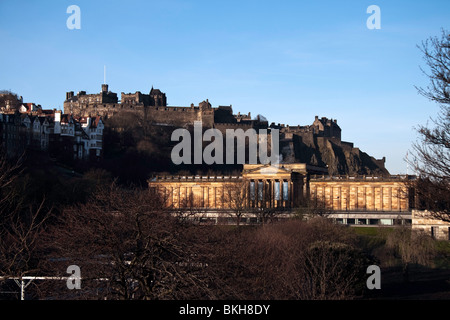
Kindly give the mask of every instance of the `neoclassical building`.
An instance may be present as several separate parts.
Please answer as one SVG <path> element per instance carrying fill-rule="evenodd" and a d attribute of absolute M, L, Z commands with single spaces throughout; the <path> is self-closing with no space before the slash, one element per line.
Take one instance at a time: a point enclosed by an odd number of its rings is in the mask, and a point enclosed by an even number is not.
<path fill-rule="evenodd" d="M 233 222 L 232 217 L 239 213 L 244 217 L 244 222 L 257 222 L 259 212 L 272 212 L 272 216 L 278 218 L 296 215 L 302 207 L 319 207 L 327 211 L 330 217 L 343 224 L 373 225 L 380 224 L 391 225 L 399 221 L 410 223 L 411 217 L 411 209 L 414 205 L 413 198 L 407 183 L 411 176 L 330 176 L 325 168 L 313 166 L 303 163 L 291 163 L 277 165 L 244 165 L 240 175 L 232 176 L 198 176 L 170 175 L 154 176 L 149 181 L 149 188 L 159 193 L 168 208 L 179 211 L 196 209 L 200 216 L 214 222 L 219 223 L 225 220 L 229 223 Z"/>
<path fill-rule="evenodd" d="M 439 219 L 434 215 L 430 212 L 426 210 L 420 210 L 412 209 L 412 229 L 425 232 L 432 236 L 433 238 L 441 240 L 450 240 L 450 223 Z"/>

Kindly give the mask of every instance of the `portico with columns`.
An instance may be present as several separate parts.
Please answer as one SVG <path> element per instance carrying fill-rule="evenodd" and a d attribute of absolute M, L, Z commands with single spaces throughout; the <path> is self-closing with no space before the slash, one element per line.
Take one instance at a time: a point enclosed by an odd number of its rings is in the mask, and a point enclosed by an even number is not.
<path fill-rule="evenodd" d="M 408 177 L 399 176 L 381 177 L 358 176 L 358 177 L 329 176 L 325 168 L 310 165 L 303 163 L 291 163 L 275 165 L 244 165 L 241 174 L 233 176 L 211 175 L 159 175 L 152 177 L 149 181 L 149 188 L 158 192 L 168 208 L 176 210 L 191 209 L 195 208 L 202 216 L 214 219 L 231 213 L 236 210 L 245 211 L 249 217 L 264 210 L 270 210 L 278 212 L 288 217 L 295 213 L 298 208 L 316 204 L 330 212 L 329 216 L 338 222 L 352 224 L 354 220 L 361 224 L 393 224 L 396 219 L 410 220 L 412 199 L 406 183 Z"/>

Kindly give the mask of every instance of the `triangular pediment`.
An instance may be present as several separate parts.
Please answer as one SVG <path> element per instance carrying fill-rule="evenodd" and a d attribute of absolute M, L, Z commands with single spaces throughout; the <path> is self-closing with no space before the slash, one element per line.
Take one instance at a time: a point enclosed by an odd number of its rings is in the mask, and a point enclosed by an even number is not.
<path fill-rule="evenodd" d="M 244 165 L 244 169 L 243 171 L 244 175 L 258 174 L 265 175 L 272 175 L 287 174 L 291 174 L 291 170 L 284 168 L 282 164 L 261 164 L 259 165 Z"/>

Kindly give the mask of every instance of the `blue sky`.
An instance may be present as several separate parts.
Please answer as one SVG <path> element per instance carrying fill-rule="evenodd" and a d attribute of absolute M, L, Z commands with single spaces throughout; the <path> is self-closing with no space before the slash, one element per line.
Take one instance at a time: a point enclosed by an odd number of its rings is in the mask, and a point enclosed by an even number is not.
<path fill-rule="evenodd" d="M 406 173 L 405 155 L 417 135 L 412 127 L 422 124 L 437 113 L 439 107 L 418 94 L 413 85 L 425 86 L 429 83 L 418 67 L 424 66 L 422 55 L 416 46 L 429 37 L 440 35 L 441 28 L 449 29 L 450 1 L 443 0 L 415 1 L 348 0 L 344 1 L 212 1 L 177 0 L 173 1 L 100 1 L 54 0 L 32 1 L 0 0 L 0 36 L 2 43 L 0 54 L 0 89 L 11 90 L 23 96 L 25 101 L 39 103 L 45 108 L 61 108 L 67 91 L 99 93 L 103 79 L 103 69 L 106 64 L 106 77 L 110 90 L 118 93 L 139 91 L 148 93 L 152 85 L 166 93 L 169 105 L 190 106 L 208 98 L 213 106 L 232 104 L 234 112 L 262 114 L 271 122 L 293 125 L 311 125 L 315 115 L 336 119 L 342 130 L 342 139 L 353 143 L 363 151 L 377 158 L 386 157 L 386 167 L 393 174 Z M 71 30 L 66 27 L 67 7 L 74 4 L 81 9 L 81 30 Z M 365 25 L 370 15 L 365 11 L 372 4 L 379 6 L 381 11 L 381 30 L 370 30 Z"/>

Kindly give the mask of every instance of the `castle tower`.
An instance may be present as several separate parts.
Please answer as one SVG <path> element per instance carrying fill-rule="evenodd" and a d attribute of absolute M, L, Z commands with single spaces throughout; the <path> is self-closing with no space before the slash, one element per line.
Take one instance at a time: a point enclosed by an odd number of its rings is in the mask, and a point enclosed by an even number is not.
<path fill-rule="evenodd" d="M 108 91 L 108 85 L 106 84 L 102 84 L 102 92 L 103 92 L 107 93 Z"/>
<path fill-rule="evenodd" d="M 154 89 L 153 86 L 152 87 L 149 94 L 150 104 L 152 106 L 167 106 L 167 99 L 165 93 L 161 92 L 159 89 Z"/>
<path fill-rule="evenodd" d="M 74 97 L 74 91 L 69 91 L 71 92 L 66 92 L 66 100 L 68 100 Z"/>

